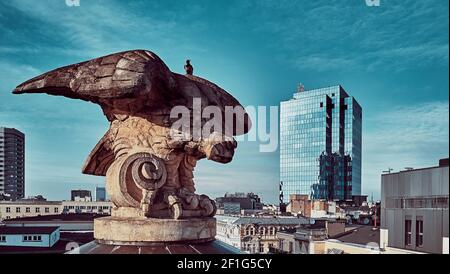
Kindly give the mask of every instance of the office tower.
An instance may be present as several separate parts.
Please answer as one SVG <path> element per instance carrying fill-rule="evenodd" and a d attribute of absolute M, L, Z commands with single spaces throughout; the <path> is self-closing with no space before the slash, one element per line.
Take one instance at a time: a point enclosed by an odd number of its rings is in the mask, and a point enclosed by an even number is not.
<path fill-rule="evenodd" d="M 87 190 L 71 190 L 71 201 L 92 201 L 92 198 L 91 191 Z"/>
<path fill-rule="evenodd" d="M 105 187 L 96 187 L 96 201 L 106 201 L 107 197 L 106 199 L 106 191 Z"/>
<path fill-rule="evenodd" d="M 347 94 L 341 86 L 335 86 L 311 90 L 306 90 L 301 86 L 290 101 L 281 102 L 280 119 L 280 178 L 283 184 L 284 197 L 288 197 L 292 194 L 309 195 L 311 199 L 341 200 L 349 200 L 353 195 L 361 195 L 361 183 L 362 113 L 361 107 L 355 99 Z"/>
<path fill-rule="evenodd" d="M 0 197 L 10 200 L 17 200 L 25 197 L 25 177 L 24 179 L 25 167 L 25 135 L 21 132 L 15 129 L 11 128 L 0 127 Z"/>

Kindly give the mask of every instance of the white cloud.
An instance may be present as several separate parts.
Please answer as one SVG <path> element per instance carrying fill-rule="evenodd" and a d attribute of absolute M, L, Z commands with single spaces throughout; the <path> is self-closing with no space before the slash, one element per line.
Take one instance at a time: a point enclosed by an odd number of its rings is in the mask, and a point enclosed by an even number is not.
<path fill-rule="evenodd" d="M 236 17 L 246 16 L 248 23 L 253 24 L 253 31 L 268 36 L 267 44 L 275 51 L 284 50 L 280 60 L 300 69 L 318 71 L 344 70 L 349 69 L 371 71 L 378 69 L 389 71 L 400 71 L 411 67 L 448 66 L 448 36 L 443 34 L 448 32 L 448 2 L 438 0 L 434 1 L 385 1 L 380 7 L 374 8 L 367 7 L 363 1 L 281 1 L 245 1 L 242 5 L 231 7 Z"/>
<path fill-rule="evenodd" d="M 363 123 L 370 124 L 371 128 L 363 131 L 363 192 L 368 193 L 374 192 L 379 196 L 381 175 L 383 171 L 390 167 L 397 171 L 402 170 L 406 167 L 418 168 L 432 166 L 436 166 L 440 158 L 448 157 L 449 145 L 449 101 L 440 101 L 407 106 L 400 106 L 390 110 L 388 109 L 373 117 Z"/>
<path fill-rule="evenodd" d="M 64 39 L 58 45 L 36 46 L 25 43 L 16 49 L 6 47 L 0 48 L 0 52 L 10 52 L 19 51 L 22 47 L 27 51 L 51 52 L 86 57 L 95 57 L 121 50 L 133 49 L 140 46 L 144 48 L 153 44 L 155 40 L 162 50 L 167 45 L 177 44 L 178 48 L 203 51 L 198 45 L 194 46 L 190 42 L 187 34 L 194 31 L 201 31 L 204 26 L 200 21 L 191 21 L 184 24 L 184 20 L 202 13 L 204 9 L 197 5 L 192 5 L 184 11 L 182 16 L 177 16 L 177 20 L 173 20 L 175 15 L 169 12 L 158 12 L 159 7 L 158 3 L 146 3 L 145 9 L 150 11 L 146 13 L 141 13 L 140 2 L 130 3 L 119 1 L 85 1 L 78 7 L 67 7 L 63 2 L 56 6 L 54 1 L 14 0 L 5 4 L 21 12 L 31 18 L 43 21 L 52 27 L 41 31 L 47 32 L 41 35 L 49 36 L 55 39 Z M 139 10 L 139 15 L 129 9 L 134 7 L 134 11 Z M 22 37 L 26 41 L 30 37 Z"/>

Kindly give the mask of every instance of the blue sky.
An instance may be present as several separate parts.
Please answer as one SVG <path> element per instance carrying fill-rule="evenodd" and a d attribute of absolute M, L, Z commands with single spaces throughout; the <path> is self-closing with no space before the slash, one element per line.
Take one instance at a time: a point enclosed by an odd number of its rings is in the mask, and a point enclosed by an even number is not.
<path fill-rule="evenodd" d="M 158 54 L 174 72 L 182 72 L 185 58 L 192 59 L 196 74 L 212 81 L 229 91 L 245 105 L 277 106 L 281 100 L 289 99 L 300 81 L 309 89 L 340 84 L 363 106 L 363 192 L 379 197 L 381 171 L 391 167 L 398 170 L 408 167 L 434 166 L 439 158 L 448 157 L 449 119 L 449 79 L 449 32 L 448 0 L 381 0 L 380 7 L 367 7 L 364 0 L 296 0 L 234 0 L 148 1 L 80 0 L 80 7 L 68 7 L 63 0 L 14 0 L 0 2 L 0 125 L 17 128 L 26 133 L 26 195 L 42 194 L 50 199 L 67 199 L 72 188 L 93 188 L 104 183 L 104 179 L 80 174 L 81 166 L 92 148 L 109 126 L 98 105 L 45 95 L 13 96 L 10 92 L 18 83 L 51 69 L 119 51 L 139 48 L 151 50 Z M 226 165 L 201 160 L 195 174 L 199 191 L 215 197 L 227 192 L 252 191 L 260 194 L 266 202 L 276 202 L 279 166 L 278 152 L 260 154 L 257 142 L 241 142 L 233 163 Z"/>

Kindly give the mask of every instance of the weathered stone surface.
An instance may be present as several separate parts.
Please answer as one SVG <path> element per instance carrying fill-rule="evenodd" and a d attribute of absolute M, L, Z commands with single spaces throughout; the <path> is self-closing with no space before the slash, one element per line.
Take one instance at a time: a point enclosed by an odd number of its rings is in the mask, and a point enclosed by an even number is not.
<path fill-rule="evenodd" d="M 106 176 L 107 190 L 115 207 L 111 219 L 98 220 L 96 235 L 110 240 L 129 241 L 136 239 L 140 241 L 163 241 L 172 239 L 208 239 L 216 231 L 210 226 L 210 217 L 214 216 L 216 209 L 214 202 L 208 196 L 195 194 L 193 171 L 197 161 L 204 158 L 225 164 L 232 160 L 237 144 L 233 136 L 247 133 L 250 129 L 251 123 L 248 115 L 236 99 L 224 90 L 209 81 L 193 75 L 193 68 L 189 63 L 186 75 L 174 74 L 155 53 L 143 50 L 135 50 L 114 54 L 57 69 L 34 78 L 18 86 L 12 93 L 44 93 L 89 101 L 100 105 L 111 124 L 110 128 L 91 153 L 83 168 L 83 173 L 100 176 Z M 197 121 L 199 127 L 194 127 L 194 123 L 176 129 L 172 127 L 179 118 L 170 117 L 171 110 L 176 106 L 185 108 L 190 115 L 188 121 Z M 200 114 L 209 106 L 214 106 L 220 115 L 211 117 L 199 116 L 198 121 L 194 114 Z M 226 120 L 227 108 L 239 108 L 241 112 Z M 214 130 L 202 131 L 203 127 L 212 122 L 220 126 Z M 141 225 L 151 232 L 145 232 L 139 228 L 132 228 L 137 224 Z M 168 219 L 181 219 L 179 224 Z M 208 227 L 201 229 L 202 224 Z"/>
<path fill-rule="evenodd" d="M 94 237 L 98 242 L 108 244 L 118 244 L 141 245 L 146 243 L 165 242 L 199 243 L 214 240 L 216 233 L 216 222 L 215 218 L 193 218 L 185 220 L 162 219 L 142 218 L 130 218 L 106 217 L 94 220 Z"/>
<path fill-rule="evenodd" d="M 164 243 L 157 243 L 138 245 L 122 245 L 118 244 L 114 245 L 108 244 L 103 244 L 93 241 L 80 247 L 70 251 L 66 254 L 242 254 L 241 250 L 228 245 L 216 240 L 202 243 L 187 243 L 183 244 L 170 242 Z"/>

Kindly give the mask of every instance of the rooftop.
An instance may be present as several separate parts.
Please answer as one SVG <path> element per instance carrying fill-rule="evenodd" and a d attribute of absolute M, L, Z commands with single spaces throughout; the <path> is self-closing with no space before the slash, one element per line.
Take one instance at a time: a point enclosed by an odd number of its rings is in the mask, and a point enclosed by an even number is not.
<path fill-rule="evenodd" d="M 0 205 L 31 205 L 29 204 L 38 205 L 60 205 L 63 203 L 60 201 L 47 201 L 39 200 L 27 199 L 23 199 L 25 200 L 7 201 L 9 200 L 4 201 L 0 201 Z"/>
<path fill-rule="evenodd" d="M 387 173 L 383 173 L 382 176 L 386 176 L 399 174 L 403 174 L 403 173 L 419 171 L 430 169 L 441 168 L 448 168 L 449 166 L 449 158 L 439 159 L 439 165 L 430 167 L 418 168 L 410 168 L 396 172 Z"/>
<path fill-rule="evenodd" d="M 93 241 L 94 237 L 92 232 L 88 233 L 84 233 L 76 232 L 72 233 L 66 232 L 60 232 L 60 239 L 54 246 L 50 247 L 28 247 L 6 246 L 0 246 L 0 254 L 46 254 L 44 253 L 53 254 L 57 254 L 66 253 L 68 249 L 68 245 L 73 247 L 76 243 L 79 246 L 81 246 L 92 241 Z"/>
<path fill-rule="evenodd" d="M 39 234 L 50 234 L 60 228 L 58 227 L 53 227 L 55 226 L 49 227 L 40 227 L 42 226 L 36 227 L 16 227 L 4 226 L 0 226 L 0 234 L 3 235 L 13 235 L 32 234 L 30 235 Z"/>
<path fill-rule="evenodd" d="M 255 224 L 260 225 L 292 225 L 309 224 L 309 220 L 305 218 L 289 217 L 248 217 L 244 216 L 240 217 L 236 217 L 216 215 L 215 217 L 218 221 L 231 223 L 237 225 Z"/>
<path fill-rule="evenodd" d="M 50 215 L 38 216 L 30 217 L 26 217 L 11 219 L 6 219 L 2 221 L 7 224 L 10 223 L 32 222 L 51 221 L 92 221 L 96 218 L 103 217 L 105 217 L 105 215 L 97 214 L 83 213 L 80 213 L 76 214 L 64 214 Z"/>
<path fill-rule="evenodd" d="M 364 225 L 356 227 L 356 228 L 333 238 L 342 242 L 355 244 L 366 245 L 369 243 L 375 243 L 379 244 L 380 242 L 380 231 L 377 227 L 375 230 L 373 226 L 366 226 Z"/>

